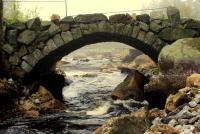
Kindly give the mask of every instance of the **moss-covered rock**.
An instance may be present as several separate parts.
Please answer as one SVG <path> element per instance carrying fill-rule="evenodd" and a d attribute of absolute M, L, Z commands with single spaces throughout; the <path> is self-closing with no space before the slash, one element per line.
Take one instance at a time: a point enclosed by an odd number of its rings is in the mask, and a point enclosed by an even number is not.
<path fill-rule="evenodd" d="M 200 73 L 200 38 L 184 38 L 186 39 L 181 39 L 177 41 L 171 45 L 164 47 L 161 51 L 158 60 L 159 67 L 162 74 L 167 74 L 182 75 L 186 75 L 184 74 L 190 75 L 193 73 Z"/>

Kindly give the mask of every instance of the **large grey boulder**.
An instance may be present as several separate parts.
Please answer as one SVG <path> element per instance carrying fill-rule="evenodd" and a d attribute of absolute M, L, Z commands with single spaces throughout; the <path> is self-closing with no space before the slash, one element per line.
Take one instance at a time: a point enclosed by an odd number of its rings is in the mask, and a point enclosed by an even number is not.
<path fill-rule="evenodd" d="M 160 68 L 160 72 L 164 74 L 173 74 L 178 75 L 194 73 L 200 73 L 200 38 L 184 38 L 186 39 L 181 39 L 173 43 L 172 45 L 166 46 L 161 50 L 158 60 L 159 68 Z"/>
<path fill-rule="evenodd" d="M 180 19 L 180 11 L 175 7 L 171 7 L 171 6 L 167 8 L 167 14 L 168 18 L 173 26 L 178 25 L 176 24 L 180 24 L 181 20 Z"/>
<path fill-rule="evenodd" d="M 88 14 L 84 15 L 78 15 L 78 16 L 74 18 L 76 23 L 93 23 L 101 21 L 107 21 L 107 17 L 103 14 Z"/>
<path fill-rule="evenodd" d="M 37 35 L 35 31 L 27 30 L 23 31 L 23 32 L 19 34 L 18 41 L 18 42 L 22 43 L 26 45 L 30 45 L 36 38 L 36 34 Z"/>
<path fill-rule="evenodd" d="M 174 28 L 167 28 L 163 29 L 159 34 L 159 37 L 164 40 L 169 41 L 175 41 L 179 39 L 193 37 L 197 36 L 199 33 L 196 31 L 192 29 L 175 28 Z"/>

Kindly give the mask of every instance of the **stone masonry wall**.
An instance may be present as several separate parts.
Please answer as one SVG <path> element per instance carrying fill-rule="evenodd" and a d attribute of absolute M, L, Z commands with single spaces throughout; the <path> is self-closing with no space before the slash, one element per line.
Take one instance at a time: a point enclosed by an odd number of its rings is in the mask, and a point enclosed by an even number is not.
<path fill-rule="evenodd" d="M 38 62 L 50 53 L 64 45 L 68 45 L 68 43 L 72 41 L 83 37 L 87 35 L 100 32 L 105 33 L 113 33 L 129 37 L 134 38 L 144 43 L 144 45 L 148 45 L 154 49 L 159 53 L 162 47 L 175 41 L 181 38 L 194 37 L 200 36 L 200 22 L 195 20 L 189 19 L 180 19 L 180 13 L 176 8 L 170 7 L 167 10 L 168 19 L 164 19 L 162 12 L 156 11 L 149 14 L 137 15 L 135 18 L 128 14 L 119 14 L 113 15 L 108 18 L 102 14 L 97 14 L 79 15 L 75 17 L 68 16 L 59 21 L 59 23 L 47 22 L 43 22 L 38 18 L 31 19 L 26 22 L 20 22 L 8 25 L 9 24 L 5 25 L 4 29 L 5 33 L 4 37 L 5 39 L 5 43 L 2 47 L 3 53 L 4 51 L 5 62 L 9 71 L 11 75 L 17 78 L 23 78 L 25 74 L 31 72 Z"/>

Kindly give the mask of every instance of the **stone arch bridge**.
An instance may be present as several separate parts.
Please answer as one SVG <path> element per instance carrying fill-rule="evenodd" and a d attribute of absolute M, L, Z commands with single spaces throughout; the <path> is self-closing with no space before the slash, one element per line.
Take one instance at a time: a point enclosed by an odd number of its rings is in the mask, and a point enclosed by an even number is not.
<path fill-rule="evenodd" d="M 168 18 L 166 19 L 162 13 L 153 11 L 150 15 L 145 14 L 134 16 L 127 14 L 118 14 L 108 17 L 102 14 L 95 14 L 79 15 L 73 18 L 73 17 L 68 16 L 57 22 L 41 22 L 39 18 L 31 19 L 24 23 L 20 22 L 12 24 L 8 24 L 4 27 L 5 35 L 4 34 L 5 43 L 2 47 L 6 69 L 14 78 L 21 79 L 31 75 L 36 78 L 52 70 L 56 62 L 60 60 L 64 56 L 83 46 L 99 42 L 106 42 L 111 41 L 124 43 L 142 51 L 157 62 L 157 58 L 161 49 L 165 46 L 181 38 L 194 37 L 200 36 L 200 22 L 190 19 L 181 19 L 179 12 L 176 8 L 170 7 L 167 11 Z"/>

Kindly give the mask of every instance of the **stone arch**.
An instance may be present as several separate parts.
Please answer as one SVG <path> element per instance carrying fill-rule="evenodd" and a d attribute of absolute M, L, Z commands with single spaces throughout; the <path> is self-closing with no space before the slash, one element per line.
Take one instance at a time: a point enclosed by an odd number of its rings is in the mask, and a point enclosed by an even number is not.
<path fill-rule="evenodd" d="M 99 42 L 105 42 L 112 41 L 124 43 L 137 49 L 140 50 L 157 62 L 157 58 L 160 51 L 163 47 L 179 39 L 189 37 L 195 37 L 200 35 L 199 31 L 199 23 L 196 21 L 185 21 L 175 26 L 171 20 L 163 19 L 162 14 L 160 18 L 152 18 L 148 15 L 138 15 L 135 20 L 132 16 L 125 14 L 119 14 L 108 17 L 102 14 L 90 14 L 88 15 L 79 15 L 75 18 L 68 16 L 61 20 L 59 25 L 52 23 L 42 23 L 39 18 L 32 19 L 24 23 L 13 24 L 6 26 L 5 37 L 6 43 L 1 48 L 4 53 L 7 69 L 13 77 L 20 80 L 28 76 L 32 76 L 36 77 L 51 70 L 51 67 L 64 56 L 75 50 L 87 45 Z"/>
<path fill-rule="evenodd" d="M 134 38 L 130 36 L 124 35 L 118 33 L 104 32 L 95 32 L 93 33 L 84 35 L 72 40 L 67 43 L 65 43 L 57 48 L 49 52 L 46 52 L 47 54 L 39 60 L 38 61 L 36 64 L 28 74 L 25 78 L 26 80 L 26 77 L 31 78 L 29 77 L 37 78 L 41 76 L 39 75 L 47 74 L 52 71 L 52 67 L 63 57 L 76 50 L 88 45 L 101 42 L 118 42 L 126 44 L 137 49 L 141 51 L 150 57 L 153 61 L 157 62 L 157 59 L 159 52 L 156 48 L 137 38 Z M 71 36 L 70 33 L 65 33 L 67 34 L 61 36 L 63 37 L 61 38 L 67 38 L 68 40 Z M 54 38 L 55 39 L 51 39 L 48 41 L 54 44 L 56 41 L 54 40 L 57 40 L 57 44 L 59 42 L 58 40 Z M 59 35 L 55 35 L 58 36 L 55 38 L 60 38 Z M 45 51 L 48 47 L 49 49 L 48 45 L 47 48 L 44 48 Z M 65 37 L 62 36 L 67 36 Z M 160 48 L 162 47 L 161 45 Z"/>

